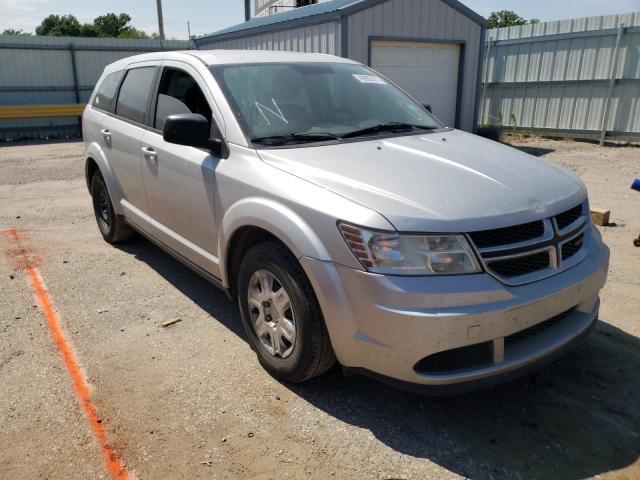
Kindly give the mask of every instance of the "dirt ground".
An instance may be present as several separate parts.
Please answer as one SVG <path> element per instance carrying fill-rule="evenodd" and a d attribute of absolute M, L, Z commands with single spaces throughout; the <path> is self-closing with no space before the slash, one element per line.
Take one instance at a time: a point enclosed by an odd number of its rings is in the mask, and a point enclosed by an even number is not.
<path fill-rule="evenodd" d="M 17 227 L 37 264 L 64 330 L 90 386 L 91 398 L 113 449 L 124 463 L 132 479 L 314 478 L 385 479 L 474 478 L 517 479 L 640 478 L 640 248 L 633 248 L 632 239 L 640 234 L 640 194 L 629 189 L 632 178 L 640 176 L 640 147 L 605 147 L 569 141 L 520 140 L 520 148 L 575 170 L 588 185 L 592 206 L 611 209 L 613 226 L 601 228 L 612 255 L 609 281 L 603 291 L 599 330 L 575 351 L 533 375 L 490 390 L 449 398 L 426 398 L 399 391 L 361 377 L 344 377 L 338 369 L 298 387 L 279 383 L 262 370 L 245 341 L 235 307 L 226 296 L 141 237 L 114 248 L 102 241 L 97 229 L 83 175 L 83 145 L 77 142 L 0 146 L 0 260 L 0 479 L 89 479 L 110 478 L 66 368 L 37 303 L 27 273 L 13 262 L 7 229 Z M 166 329 L 160 323 L 178 316 L 182 321 Z"/>

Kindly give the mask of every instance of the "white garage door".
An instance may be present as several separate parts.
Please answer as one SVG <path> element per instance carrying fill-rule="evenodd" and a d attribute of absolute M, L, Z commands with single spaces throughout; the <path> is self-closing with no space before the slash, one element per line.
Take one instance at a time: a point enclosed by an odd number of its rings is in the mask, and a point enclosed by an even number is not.
<path fill-rule="evenodd" d="M 371 67 L 389 78 L 421 103 L 431 105 L 433 112 L 445 125 L 454 126 L 455 122 L 460 46 L 456 44 L 433 43 L 398 41 L 373 41 L 371 53 Z"/>

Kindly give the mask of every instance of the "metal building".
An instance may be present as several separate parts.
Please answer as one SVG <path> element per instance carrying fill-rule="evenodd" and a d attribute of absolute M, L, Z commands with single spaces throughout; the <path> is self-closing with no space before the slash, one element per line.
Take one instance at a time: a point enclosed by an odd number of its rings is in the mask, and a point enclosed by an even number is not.
<path fill-rule="evenodd" d="M 566 137 L 638 141 L 640 137 L 640 12 L 623 14 L 571 19 L 488 30 L 487 35 L 487 47 L 480 106 L 480 124 L 499 125 L 505 129 L 524 131 L 529 133 Z"/>
<path fill-rule="evenodd" d="M 318 3 L 318 0 L 254 0 L 254 16 L 259 17 L 274 14 L 300 7 Z"/>
<path fill-rule="evenodd" d="M 434 113 L 446 124 L 469 131 L 474 130 L 476 114 L 476 94 L 480 78 L 480 53 L 486 25 L 486 20 L 456 0 L 333 0 L 251 20 L 196 39 L 199 49 L 260 49 L 326 53 L 346 57 L 368 65 L 384 74 L 422 103 L 431 104 Z"/>

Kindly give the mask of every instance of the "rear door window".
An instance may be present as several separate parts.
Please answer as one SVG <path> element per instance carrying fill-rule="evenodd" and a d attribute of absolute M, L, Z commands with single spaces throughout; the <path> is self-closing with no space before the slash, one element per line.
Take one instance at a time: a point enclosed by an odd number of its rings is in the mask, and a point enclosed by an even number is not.
<path fill-rule="evenodd" d="M 153 82 L 155 77 L 156 67 L 143 67 L 132 69 L 128 71 L 120 89 L 116 106 L 115 114 L 139 123 L 144 123 L 150 93 L 153 88 Z"/>
<path fill-rule="evenodd" d="M 118 86 L 124 74 L 123 70 L 107 75 L 99 86 L 92 104 L 93 107 L 109 112 L 113 111 L 112 110 L 114 100 Z"/>

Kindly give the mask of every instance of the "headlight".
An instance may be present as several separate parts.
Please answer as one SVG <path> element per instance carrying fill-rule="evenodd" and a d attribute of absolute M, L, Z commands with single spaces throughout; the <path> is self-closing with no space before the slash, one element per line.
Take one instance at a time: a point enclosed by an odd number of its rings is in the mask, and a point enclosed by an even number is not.
<path fill-rule="evenodd" d="M 339 222 L 338 227 L 344 239 L 352 252 L 365 269 L 371 272 L 386 274 L 407 275 L 424 275 L 477 273 L 481 271 L 478 263 L 466 239 L 461 235 L 404 235 L 388 232 L 371 231 Z"/>

